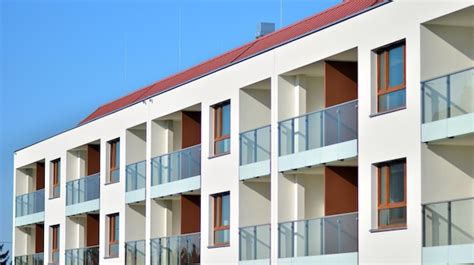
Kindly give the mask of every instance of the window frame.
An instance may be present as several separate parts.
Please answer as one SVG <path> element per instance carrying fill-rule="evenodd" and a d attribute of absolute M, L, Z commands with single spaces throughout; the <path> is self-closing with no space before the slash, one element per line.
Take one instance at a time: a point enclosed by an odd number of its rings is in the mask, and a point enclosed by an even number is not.
<path fill-rule="evenodd" d="M 109 152 L 108 173 L 107 184 L 117 183 L 121 181 L 119 176 L 118 180 L 114 180 L 112 177 L 113 172 L 120 169 L 120 146 L 119 148 L 120 143 L 120 138 L 116 138 L 108 142 L 109 146 L 110 154 Z M 119 161 L 117 164 L 117 160 Z"/>
<path fill-rule="evenodd" d="M 217 232 L 222 231 L 229 230 L 230 233 L 230 224 L 228 225 L 223 225 L 222 222 L 222 214 L 223 210 L 222 205 L 223 196 L 229 195 L 229 205 L 230 203 L 230 192 L 224 192 L 222 193 L 212 195 L 213 199 L 213 246 L 221 247 L 222 246 L 229 246 L 230 244 L 230 237 L 228 242 L 223 242 L 217 243 L 216 240 L 216 236 Z M 230 214 L 230 210 L 229 208 L 229 212 Z M 230 221 L 230 217 L 229 219 L 229 223 Z M 230 204 L 229 207 L 230 209 Z"/>
<path fill-rule="evenodd" d="M 112 253 L 111 249 L 113 245 L 118 245 L 120 240 L 119 240 L 115 231 L 115 227 L 117 223 L 117 219 L 119 218 L 119 213 L 113 213 L 115 214 L 111 214 L 107 215 L 108 219 L 108 253 L 107 257 L 110 258 L 115 258 L 119 256 L 119 252 L 113 255 L 110 253 Z"/>
<path fill-rule="evenodd" d="M 230 129 L 228 134 L 223 134 L 223 112 L 224 106 L 228 105 L 229 107 L 229 113 L 230 111 L 231 104 L 230 99 L 212 106 L 213 112 L 214 110 L 213 121 L 214 126 L 213 145 L 213 155 L 216 156 L 228 154 L 230 153 L 230 147 L 228 151 L 220 153 L 217 153 L 217 147 L 218 143 L 227 139 L 231 140 L 230 139 Z M 230 116 L 229 118 L 229 128 L 230 126 Z"/>
<path fill-rule="evenodd" d="M 58 159 L 52 160 L 51 163 L 51 190 L 52 188 L 50 195 L 51 195 L 50 199 L 59 198 L 60 196 L 60 176 L 61 160 L 59 157 Z M 58 188 L 58 194 L 55 194 L 55 188 Z"/>
<path fill-rule="evenodd" d="M 58 260 L 54 260 L 55 253 L 59 253 L 59 243 L 60 237 L 59 239 L 60 233 L 59 235 L 60 231 L 59 232 L 60 225 L 58 224 L 56 225 L 54 225 L 50 226 L 51 230 L 51 251 L 50 262 L 54 264 L 55 264 L 60 261 Z"/>
<path fill-rule="evenodd" d="M 377 224 L 379 228 L 392 228 L 407 227 L 407 215 L 406 211 L 407 203 L 407 164 L 406 159 L 399 159 L 381 163 L 377 165 Z M 390 178 L 391 176 L 390 171 L 390 167 L 395 163 L 403 163 L 404 169 L 404 199 L 400 202 L 390 203 Z M 405 208 L 405 223 L 386 225 L 381 224 L 380 212 L 383 210 L 395 209 L 397 208 Z M 386 170 L 386 174 L 385 187 L 383 187 L 385 191 L 385 203 L 382 203 L 382 188 L 381 186 L 382 170 Z"/>
<path fill-rule="evenodd" d="M 402 90 L 406 89 L 406 40 L 401 40 L 403 41 L 396 42 L 383 47 L 376 50 L 377 60 L 377 77 L 376 82 L 377 94 L 377 98 L 376 102 L 378 107 L 376 108 L 378 113 L 383 112 L 387 112 L 393 110 L 393 109 L 382 111 L 380 109 L 380 97 L 393 92 Z M 403 53 L 403 80 L 402 84 L 393 87 L 389 87 L 390 79 L 389 62 L 390 64 L 389 56 L 389 52 L 393 49 L 399 47 L 403 47 L 402 51 Z M 380 87 L 381 81 L 381 57 L 383 56 L 385 60 L 384 86 L 385 88 Z M 405 107 L 406 105 L 406 98 L 405 100 Z"/>

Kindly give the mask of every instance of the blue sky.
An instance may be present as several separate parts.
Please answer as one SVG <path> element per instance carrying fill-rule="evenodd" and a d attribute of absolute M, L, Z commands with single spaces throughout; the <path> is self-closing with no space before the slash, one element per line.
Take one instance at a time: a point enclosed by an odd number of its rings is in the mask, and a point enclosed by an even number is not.
<path fill-rule="evenodd" d="M 174 0 L 54 0 L 0 0 L 0 200 L 0 241 L 11 241 L 12 155 L 15 150 L 74 126 L 98 106 L 167 76 L 254 39 L 257 22 L 275 22 L 279 28 L 340 2 L 341 0 Z"/>

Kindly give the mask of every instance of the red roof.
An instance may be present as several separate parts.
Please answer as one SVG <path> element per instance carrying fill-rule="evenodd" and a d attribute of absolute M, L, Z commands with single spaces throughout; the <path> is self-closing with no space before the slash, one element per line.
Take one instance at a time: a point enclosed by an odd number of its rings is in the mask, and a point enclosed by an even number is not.
<path fill-rule="evenodd" d="M 317 14 L 267 35 L 209 60 L 166 78 L 123 97 L 101 106 L 79 123 L 80 125 L 107 115 L 111 113 L 141 101 L 152 96 L 204 76 L 229 65 L 249 58 L 253 56 L 318 30 L 345 19 L 388 0 L 351 0 L 344 2 Z"/>

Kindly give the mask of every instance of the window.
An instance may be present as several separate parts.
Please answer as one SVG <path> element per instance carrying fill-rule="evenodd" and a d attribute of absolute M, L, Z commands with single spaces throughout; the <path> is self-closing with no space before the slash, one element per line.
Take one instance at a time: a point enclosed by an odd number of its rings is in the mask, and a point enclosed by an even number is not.
<path fill-rule="evenodd" d="M 379 164 L 377 167 L 378 169 L 378 222 L 379 228 L 384 228 L 406 226 L 406 159 Z"/>
<path fill-rule="evenodd" d="M 120 143 L 119 139 L 116 139 L 109 142 L 110 151 L 109 172 L 109 177 L 108 182 L 110 183 L 114 183 L 119 182 L 120 179 L 119 174 L 120 154 Z"/>
<path fill-rule="evenodd" d="M 218 155 L 225 154 L 230 152 L 230 101 L 227 101 L 213 106 L 214 114 L 214 142 L 213 140 L 214 146 L 214 155 Z"/>
<path fill-rule="evenodd" d="M 59 264 L 59 225 L 52 225 L 54 226 L 50 226 L 50 239 L 51 237 L 50 244 L 51 254 L 50 259 L 50 263 L 55 264 Z"/>
<path fill-rule="evenodd" d="M 400 42 L 378 50 L 377 52 L 377 112 L 383 112 L 399 108 L 404 107 L 406 103 L 406 78 L 405 74 L 406 64 L 405 60 L 406 54 L 405 42 Z"/>
<path fill-rule="evenodd" d="M 108 222 L 108 257 L 118 257 L 119 251 L 119 215 L 120 214 L 116 213 L 115 214 L 111 214 L 107 216 Z"/>
<path fill-rule="evenodd" d="M 60 159 L 56 159 L 56 160 L 51 161 L 51 186 L 50 197 L 53 198 L 58 198 L 60 195 L 60 169 L 61 163 Z"/>
<path fill-rule="evenodd" d="M 225 246 L 229 244 L 230 215 L 230 193 L 228 192 L 219 194 L 213 195 L 213 213 L 214 225 L 213 230 L 214 246 Z"/>

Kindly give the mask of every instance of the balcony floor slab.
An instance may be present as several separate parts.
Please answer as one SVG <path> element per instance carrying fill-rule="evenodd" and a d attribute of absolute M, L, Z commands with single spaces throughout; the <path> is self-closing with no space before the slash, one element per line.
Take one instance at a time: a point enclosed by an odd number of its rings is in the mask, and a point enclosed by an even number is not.
<path fill-rule="evenodd" d="M 239 265 L 266 265 L 270 264 L 270 259 L 259 259 L 257 260 L 253 260 L 239 261 Z"/>
<path fill-rule="evenodd" d="M 201 187 L 201 175 L 170 182 L 156 185 L 151 187 L 151 198 L 165 197 L 168 196 L 178 194 L 195 190 L 199 190 Z"/>
<path fill-rule="evenodd" d="M 474 133 L 474 113 L 470 113 L 450 118 L 422 124 L 422 142 L 430 142 L 449 138 L 467 134 Z"/>
<path fill-rule="evenodd" d="M 423 264 L 429 265 L 448 264 L 474 264 L 474 244 L 464 244 L 462 245 L 441 246 L 431 247 L 423 247 Z"/>
<path fill-rule="evenodd" d="M 240 166 L 239 172 L 240 180 L 245 180 L 257 177 L 260 177 L 265 176 L 270 174 L 270 160 L 263 160 L 265 161 L 260 161 L 258 162 Z"/>
<path fill-rule="evenodd" d="M 66 216 L 68 216 L 77 215 L 82 213 L 98 211 L 100 208 L 100 200 L 98 199 L 94 199 L 96 200 L 92 200 L 80 203 L 69 205 L 66 206 Z"/>
<path fill-rule="evenodd" d="M 44 212 L 39 212 L 37 213 L 31 214 L 18 217 L 15 218 L 15 226 L 19 227 L 20 226 L 28 225 L 36 223 L 40 223 L 44 222 Z"/>
<path fill-rule="evenodd" d="M 285 171 L 312 166 L 319 165 L 324 163 L 328 163 L 345 159 L 356 157 L 358 154 L 357 145 L 358 147 L 357 139 L 349 141 L 313 149 L 301 152 L 279 157 L 278 160 L 278 171 Z"/>
<path fill-rule="evenodd" d="M 287 258 L 282 258 L 278 259 L 278 264 L 287 265 L 295 265 L 312 264 L 316 265 L 321 264 L 327 264 L 350 265 L 358 265 L 358 252 L 353 252 L 352 253 L 330 254 L 326 255 L 312 256 L 301 257 Z"/>
<path fill-rule="evenodd" d="M 143 189 L 139 189 L 131 191 L 126 192 L 125 197 L 125 201 L 128 205 L 128 203 L 133 203 L 141 201 L 144 201 L 146 197 L 145 188 L 141 188 Z"/>

